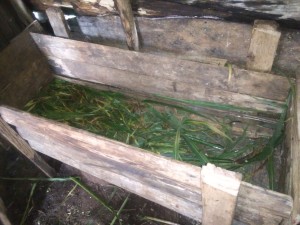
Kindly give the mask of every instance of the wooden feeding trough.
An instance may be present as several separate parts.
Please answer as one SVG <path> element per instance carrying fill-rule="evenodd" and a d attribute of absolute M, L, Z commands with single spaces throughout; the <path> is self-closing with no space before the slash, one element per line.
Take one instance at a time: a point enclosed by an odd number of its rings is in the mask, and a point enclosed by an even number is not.
<path fill-rule="evenodd" d="M 50 9 L 48 14 L 55 33 L 66 38 L 41 34 L 36 23 L 22 33 L 5 49 L 0 53 L 1 77 L 0 112 L 1 118 L 0 129 L 3 136 L 49 176 L 53 176 L 53 172 L 35 152 L 37 151 L 127 190 L 205 224 L 231 224 L 238 221 L 244 224 L 292 224 L 300 213 L 299 186 L 299 145 L 298 106 L 300 100 L 298 96 L 299 80 L 270 73 L 279 43 L 279 49 L 274 63 L 279 71 L 288 71 L 293 75 L 297 74 L 296 65 L 299 61 L 300 51 L 296 41 L 300 39 L 300 32 L 293 30 L 280 32 L 274 23 L 257 21 L 252 29 L 249 25 L 218 21 L 185 19 L 160 21 L 160 27 L 188 26 L 177 34 L 186 38 L 184 32 L 191 31 L 185 43 L 188 50 L 181 49 L 180 54 L 172 54 L 172 44 L 161 41 L 175 35 L 161 30 L 147 31 L 154 24 L 153 20 L 142 19 L 138 20 L 140 33 L 145 43 L 138 44 L 134 20 L 122 20 L 124 25 L 128 46 L 140 52 L 126 50 L 118 48 L 69 39 L 70 34 L 59 10 Z M 49 83 L 54 76 L 76 83 L 101 89 L 118 91 L 136 97 L 162 100 L 159 96 L 181 99 L 226 104 L 247 110 L 238 110 L 226 111 L 200 106 L 196 109 L 220 116 L 229 114 L 251 125 L 249 135 L 258 136 L 269 128 L 256 129 L 257 124 L 274 124 L 279 118 L 291 87 L 295 84 L 296 90 L 291 102 L 286 127 L 287 158 L 285 194 L 272 191 L 241 181 L 240 174 L 222 169 L 209 164 L 202 168 L 173 160 L 75 128 L 46 119 L 34 116 L 20 110 L 41 88 Z M 205 32 L 201 37 L 202 46 L 190 49 L 197 38 L 191 27 L 196 27 Z M 105 25 L 120 28 L 121 21 L 113 16 L 99 19 L 107 21 Z M 220 40 L 210 39 L 216 34 L 225 36 Z M 223 66 L 227 60 L 237 65 Z M 189 107 L 188 103 L 181 102 L 182 106 Z M 115 30 L 109 34 L 114 35 L 120 31 Z M 228 47 L 238 42 L 239 46 Z M 51 15 L 55 15 L 55 20 L 51 20 Z M 243 69 L 241 65 L 246 65 L 247 69 Z M 239 30 L 239 34 L 231 32 Z M 146 35 L 151 35 L 152 41 Z M 179 40 L 181 44 L 185 41 Z"/>

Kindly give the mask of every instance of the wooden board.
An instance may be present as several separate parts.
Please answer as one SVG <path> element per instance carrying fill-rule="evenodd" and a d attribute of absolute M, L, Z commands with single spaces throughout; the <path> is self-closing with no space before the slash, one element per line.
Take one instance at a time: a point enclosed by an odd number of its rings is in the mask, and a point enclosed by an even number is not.
<path fill-rule="evenodd" d="M 232 76 L 229 82 L 229 72 L 228 68 L 199 63 L 190 61 L 136 52 L 132 52 L 116 48 L 54 37 L 38 34 L 32 34 L 32 36 L 40 48 L 48 58 L 55 73 L 74 78 L 131 90 L 181 99 L 198 100 L 219 103 L 247 108 L 252 108 L 264 112 L 277 114 L 281 112 L 281 105 L 287 96 L 290 84 L 286 78 L 269 74 L 263 74 L 256 72 L 252 72 L 241 69 L 234 68 Z"/>
<path fill-rule="evenodd" d="M 252 25 L 237 23 L 231 23 L 219 20 L 214 20 L 191 18 L 171 18 L 163 19 L 137 18 L 138 29 L 141 42 L 141 51 L 159 54 L 169 54 L 187 56 L 194 56 L 211 57 L 227 59 L 229 63 L 232 63 L 241 66 L 245 66 L 251 39 L 252 31 Z M 122 27 L 119 16 L 104 16 L 102 17 L 77 17 L 78 22 L 82 31 L 92 42 L 115 46 L 126 46 L 125 36 L 122 32 Z M 282 29 L 282 34 L 273 67 L 274 71 L 289 75 L 294 75 L 299 64 L 300 52 L 300 33 L 296 30 L 288 30 Z"/>
<path fill-rule="evenodd" d="M 21 108 L 39 92 L 40 88 L 49 83 L 49 82 L 53 77 L 46 59 L 40 51 L 32 39 L 27 30 L 14 39 L 11 44 L 0 53 L 0 63 L 1 67 L 0 72 L 0 103 L 14 107 Z"/>
<path fill-rule="evenodd" d="M 52 28 L 55 35 L 56 36 L 60 37 L 69 38 L 70 36 L 70 34 L 68 26 L 65 20 L 64 15 L 61 9 L 57 7 L 51 7 L 46 10 L 46 13 Z"/>
<path fill-rule="evenodd" d="M 295 97 L 294 95 L 291 103 L 289 119 L 287 123 L 286 130 L 286 139 L 287 148 L 286 150 L 288 154 L 287 157 L 286 173 L 286 177 L 285 192 L 289 194 L 294 198 L 294 202 L 291 220 L 287 221 L 288 222 L 284 224 L 296 224 L 300 223 L 300 133 L 299 131 L 300 127 L 299 123 L 300 109 L 300 78 L 298 75 L 297 80 Z"/>
<path fill-rule="evenodd" d="M 163 0 L 159 1 L 155 0 L 150 1 L 144 0 L 137 0 L 132 1 L 138 15 L 147 16 L 163 16 L 168 15 L 168 11 L 173 12 L 169 15 L 185 16 L 187 15 L 192 16 L 211 15 L 210 10 L 205 13 L 204 9 L 212 8 L 224 12 L 219 15 L 222 18 L 230 18 L 234 16 L 243 20 L 264 19 L 291 20 L 300 21 L 299 10 L 300 12 L 300 4 L 298 0 L 291 0 L 287 1 L 281 0 L 243 0 L 239 1 L 227 0 L 168 0 Z M 77 12 L 89 15 L 104 15 L 108 13 L 114 13 L 115 11 L 113 3 L 113 0 L 102 0 L 98 1 L 94 0 L 63 0 L 65 1 L 57 0 L 30 0 L 37 8 L 43 8 L 50 5 L 58 5 L 66 7 L 74 7 Z M 162 9 L 161 6 L 165 6 Z"/>
<path fill-rule="evenodd" d="M 252 32 L 252 36 L 249 50 L 248 55 L 247 66 L 246 64 L 247 69 L 265 72 L 270 72 L 272 68 L 278 45 L 281 33 L 278 29 L 278 24 L 272 21 L 256 20 Z"/>
<path fill-rule="evenodd" d="M 4 107 L 0 107 L 0 113 L 5 121 L 15 127 L 18 132 L 24 139 L 28 141 L 32 148 L 40 152 L 90 174 L 164 206 L 182 214 L 197 220 L 201 220 L 202 216 L 201 189 L 200 168 L 195 166 L 176 161 L 121 143 L 55 122 L 33 116 L 27 113 L 18 111 Z M 239 193 L 237 203 L 237 209 L 235 215 L 235 219 L 242 222 L 254 221 L 257 224 L 277 224 L 284 218 L 288 218 L 291 211 L 291 197 L 242 182 Z"/>

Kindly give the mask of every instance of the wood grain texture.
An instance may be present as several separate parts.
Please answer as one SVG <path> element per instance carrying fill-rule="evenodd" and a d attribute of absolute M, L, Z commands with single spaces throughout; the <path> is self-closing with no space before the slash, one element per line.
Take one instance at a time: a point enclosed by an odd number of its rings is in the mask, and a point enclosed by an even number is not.
<path fill-rule="evenodd" d="M 46 10 L 46 13 L 52 28 L 55 35 L 56 36 L 60 37 L 69 38 L 70 36 L 70 34 L 68 26 L 65 20 L 64 14 L 60 8 L 56 7 L 51 7 Z"/>
<path fill-rule="evenodd" d="M 252 36 L 248 54 L 247 66 L 246 64 L 247 69 L 265 72 L 270 72 L 272 68 L 274 59 L 276 55 L 276 52 L 281 34 L 282 33 L 277 30 L 278 26 L 275 22 L 271 21 L 256 20 L 252 32 Z"/>
<path fill-rule="evenodd" d="M 287 132 L 286 137 L 287 150 L 288 154 L 287 159 L 288 162 L 287 166 L 286 179 L 286 184 L 285 191 L 292 196 L 294 201 L 292 215 L 289 221 L 284 224 L 298 224 L 300 221 L 299 216 L 300 218 L 300 131 L 299 125 L 300 117 L 300 76 L 297 76 L 296 89 L 296 93 L 293 97 L 292 102 L 290 109 L 290 118 L 287 124 L 286 128 Z"/>
<path fill-rule="evenodd" d="M 0 103 L 14 107 L 21 108 L 39 92 L 40 88 L 49 83 L 49 82 L 53 77 L 46 59 L 40 51 L 32 39 L 27 30 L 26 30 L 11 42 L 11 44 L 0 53 L 0 63 L 1 67 L 0 74 Z"/>
<path fill-rule="evenodd" d="M 129 0 L 115 0 L 115 4 L 118 10 L 122 23 L 124 31 L 126 36 L 127 44 L 129 50 L 133 50 L 138 51 L 139 49 L 139 40 L 138 36 L 137 29 L 131 6 L 131 1 Z"/>
<path fill-rule="evenodd" d="M 3 137 L 23 155 L 28 159 L 37 167 L 47 176 L 50 177 L 54 177 L 55 175 L 55 170 L 48 165 L 29 145 L 26 141 L 15 132 L 0 116 L 0 136 Z"/>
<path fill-rule="evenodd" d="M 298 0 L 291 0 L 287 1 L 283 0 L 243 0 L 239 1 L 233 0 L 168 0 L 157 1 L 155 0 L 149 1 L 141 0 L 137 0 L 132 2 L 136 6 L 138 15 L 149 16 L 153 15 L 160 16 L 164 16 L 167 14 L 168 8 L 160 8 L 161 5 L 166 6 L 168 5 L 171 9 L 172 15 L 184 16 L 188 13 L 189 16 L 199 16 L 203 15 L 203 9 L 213 8 L 222 12 L 227 11 L 227 13 L 220 14 L 222 18 L 227 18 L 234 15 L 237 18 L 245 19 L 245 18 L 254 20 L 259 18 L 263 19 L 267 18 L 281 20 L 291 20 L 300 21 L 299 10 L 300 12 L 300 4 Z M 38 8 L 42 8 L 46 5 L 59 5 L 67 7 L 74 7 L 79 12 L 88 15 L 102 15 L 110 12 L 114 12 L 114 7 L 108 7 L 104 4 L 102 4 L 103 0 L 98 1 L 86 0 L 66 0 L 62 1 L 56 0 L 43 0 L 39 1 L 35 0 L 31 0 Z M 183 11 L 179 9 L 183 7 Z M 202 15 L 198 12 L 202 12 Z"/>
<path fill-rule="evenodd" d="M 141 51 L 158 54 L 169 54 L 187 56 L 199 56 L 221 58 L 226 59 L 231 63 L 242 66 L 246 65 L 247 57 L 252 34 L 252 26 L 247 24 L 237 23 L 233 23 L 217 20 L 200 19 L 190 18 L 171 18 L 165 19 L 137 18 L 139 36 L 141 41 Z M 119 17 L 115 16 L 105 16 L 101 17 L 77 17 L 82 33 L 89 38 L 92 42 L 115 46 L 122 46 L 126 47 L 126 40 L 122 30 L 122 26 Z M 273 67 L 276 72 L 280 71 L 290 75 L 294 75 L 299 64 L 300 52 L 300 33 L 296 30 L 290 30 L 282 29 L 282 35 Z"/>
<path fill-rule="evenodd" d="M 55 73 L 83 80 L 89 81 L 151 94 L 156 94 L 171 97 L 184 99 L 197 100 L 220 103 L 255 109 L 262 111 L 273 113 L 277 113 L 281 112 L 281 105 L 288 94 L 289 84 L 286 78 L 269 74 L 264 74 L 252 72 L 237 68 L 232 69 L 234 70 L 232 78 L 228 83 L 229 70 L 225 67 L 221 67 L 189 61 L 143 53 L 126 51 L 121 49 L 65 39 L 37 34 L 32 34 L 32 36 L 40 48 L 49 59 Z"/>
<path fill-rule="evenodd" d="M 200 174 L 201 168 L 169 159 L 118 142 L 61 124 L 33 116 L 27 113 L 18 111 L 4 107 L 0 107 L 0 113 L 4 120 L 11 125 L 16 127 L 17 131 L 24 139 L 28 141 L 32 148 L 38 151 L 99 178 L 123 188 L 182 214 L 200 221 L 202 217 L 201 182 Z M 239 192 L 235 219 L 242 222 L 254 221 L 259 222 L 255 224 L 277 224 L 284 218 L 288 218 L 291 211 L 291 197 L 242 182 Z"/>
<path fill-rule="evenodd" d="M 225 170 L 221 168 L 217 167 L 212 164 L 208 164 L 202 167 L 201 172 L 201 184 L 202 198 L 203 210 L 202 225 L 214 225 L 218 224 L 227 225 L 231 225 L 234 217 L 237 199 L 238 194 L 241 183 L 242 175 L 234 172 Z"/>

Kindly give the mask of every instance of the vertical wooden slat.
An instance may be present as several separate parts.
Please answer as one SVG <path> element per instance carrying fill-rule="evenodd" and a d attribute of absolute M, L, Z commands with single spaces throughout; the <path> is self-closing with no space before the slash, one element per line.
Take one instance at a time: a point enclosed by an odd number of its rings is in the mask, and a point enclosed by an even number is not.
<path fill-rule="evenodd" d="M 8 218 L 7 219 L 6 211 L 3 201 L 0 196 L 0 224 L 7 225 L 11 225 L 11 224 Z"/>
<path fill-rule="evenodd" d="M 247 65 L 247 69 L 255 70 L 265 72 L 271 71 L 277 48 L 281 34 L 282 33 L 277 30 L 278 24 L 272 21 L 257 20 L 254 24 L 250 46 L 248 53 Z"/>
<path fill-rule="evenodd" d="M 46 10 L 46 13 L 53 30 L 54 34 L 59 37 L 69 38 L 70 36 L 70 34 L 68 26 L 64 17 L 64 15 L 61 9 L 57 7 L 51 7 Z"/>
<path fill-rule="evenodd" d="M 138 37 L 137 30 L 130 2 L 130 0 L 115 0 L 116 5 L 118 9 L 121 19 L 124 30 L 125 31 L 127 44 L 129 49 L 132 50 L 138 51 L 139 49 L 139 41 Z"/>
<path fill-rule="evenodd" d="M 215 166 L 211 164 L 202 167 L 201 174 L 202 181 L 201 179 L 202 198 L 203 210 L 202 225 L 215 225 L 219 224 L 226 225 L 231 225 L 233 221 L 239 190 L 241 183 L 241 174 L 225 170 L 221 168 Z"/>

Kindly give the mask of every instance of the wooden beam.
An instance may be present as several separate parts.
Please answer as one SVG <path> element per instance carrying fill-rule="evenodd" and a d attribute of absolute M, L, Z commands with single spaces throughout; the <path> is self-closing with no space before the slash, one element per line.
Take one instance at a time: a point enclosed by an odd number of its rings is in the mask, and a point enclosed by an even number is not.
<path fill-rule="evenodd" d="M 268 21 L 256 20 L 254 24 L 250 46 L 248 54 L 247 69 L 265 72 L 269 72 L 271 71 L 276 54 L 276 52 L 281 34 L 277 29 L 279 25 L 273 21 Z"/>
<path fill-rule="evenodd" d="M 242 175 L 234 172 L 225 170 L 217 167 L 212 164 L 207 165 L 202 167 L 201 172 L 201 183 L 203 211 L 202 225 L 214 225 L 218 224 L 227 225 L 231 225 L 234 217 L 237 199 L 238 194 L 241 183 Z"/>
<path fill-rule="evenodd" d="M 56 7 L 51 7 L 46 10 L 46 13 L 52 28 L 55 35 L 56 36 L 60 37 L 69 38 L 70 36 L 70 34 L 68 26 L 64 16 L 64 14 L 60 8 Z"/>
<path fill-rule="evenodd" d="M 37 167 L 47 176 L 50 177 L 54 177 L 55 173 L 55 170 L 49 166 L 47 162 L 46 162 L 30 147 L 28 143 L 15 132 L 0 116 L 0 136 L 4 137 L 12 146 L 28 159 Z"/>
<path fill-rule="evenodd" d="M 36 150 L 51 157 L 90 174 L 127 190 L 182 214 L 197 220 L 201 221 L 202 217 L 201 182 L 201 168 L 170 159 L 121 143 L 78 129 L 62 124 L 41 118 L 36 117 L 24 112 L 17 111 L 6 107 L 0 107 L 0 113 L 2 117 L 6 122 L 15 127 L 19 134 Z M 256 224 L 277 224 L 284 218 L 289 218 L 291 210 L 291 197 L 242 182 L 239 193 L 235 218 L 242 222 L 255 221 L 260 221 Z"/>
<path fill-rule="evenodd" d="M 294 202 L 293 206 L 292 215 L 290 219 L 285 224 L 300 224 L 300 112 L 300 76 L 297 76 L 296 83 L 296 93 L 293 97 L 292 102 L 290 109 L 290 113 L 286 128 L 286 139 L 288 155 L 287 158 L 288 162 L 287 166 L 286 179 L 286 193 L 290 194 L 293 198 Z"/>
<path fill-rule="evenodd" d="M 115 0 L 116 5 L 121 19 L 124 31 L 126 36 L 127 44 L 129 50 L 133 50 L 138 51 L 139 49 L 139 40 L 136 26 L 131 6 L 130 0 Z"/>
<path fill-rule="evenodd" d="M 283 0 L 243 0 L 239 1 L 227 0 L 179 0 L 154 0 L 150 1 L 146 0 L 136 0 L 135 3 L 136 13 L 141 16 L 189 16 L 193 17 L 196 16 L 216 16 L 227 19 L 232 19 L 232 18 L 245 20 L 266 19 L 266 18 L 274 20 L 289 20 L 300 21 L 299 10 L 300 12 L 300 4 L 298 0 L 291 0 L 287 1 Z M 37 8 L 42 9 L 46 6 L 53 5 L 57 5 L 67 7 L 73 7 L 81 14 L 97 16 L 98 15 L 106 15 L 110 12 L 114 12 L 113 7 L 108 7 L 105 3 L 109 1 L 100 0 L 98 4 L 94 4 L 95 1 L 85 0 L 67 0 L 63 1 L 57 0 L 29 0 Z M 218 10 L 220 13 L 213 13 L 212 9 Z"/>
<path fill-rule="evenodd" d="M 282 111 L 281 106 L 287 96 L 290 84 L 286 78 L 269 74 L 265 74 L 234 68 L 234 74 L 228 83 L 229 68 L 199 63 L 190 61 L 143 53 L 126 51 L 121 49 L 54 37 L 45 35 L 36 34 L 32 34 L 32 36 L 40 48 L 48 58 L 56 74 L 107 85 L 146 93 L 171 97 L 173 98 L 195 100 L 218 103 L 254 109 L 269 113 L 279 113 Z"/>

